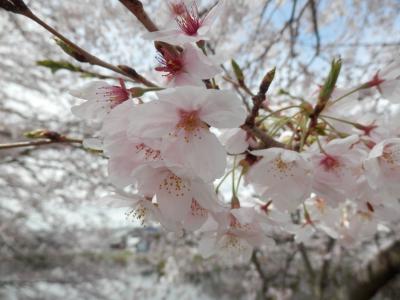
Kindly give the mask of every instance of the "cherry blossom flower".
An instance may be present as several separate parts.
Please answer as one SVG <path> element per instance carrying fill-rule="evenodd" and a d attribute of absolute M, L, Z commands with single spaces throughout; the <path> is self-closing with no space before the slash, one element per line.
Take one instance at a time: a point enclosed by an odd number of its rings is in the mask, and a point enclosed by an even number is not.
<path fill-rule="evenodd" d="M 116 135 L 112 138 L 105 139 L 103 146 L 104 152 L 109 158 L 108 167 L 109 179 L 112 183 L 121 188 L 130 185 L 134 183 L 133 173 L 136 168 L 146 165 L 157 167 L 164 165 L 160 150 L 158 150 L 161 144 L 161 140 L 149 140 L 138 138 L 127 139 L 125 134 L 124 133 Z"/>
<path fill-rule="evenodd" d="M 296 209 L 311 193 L 312 171 L 310 163 L 299 153 L 289 150 L 278 148 L 269 148 L 269 149 L 253 151 L 251 153 L 257 156 L 262 156 L 262 159 L 253 165 L 246 177 L 247 182 L 252 184 L 261 196 L 272 200 L 273 205 L 278 209 L 292 211 Z"/>
<path fill-rule="evenodd" d="M 222 176 L 226 165 L 226 154 L 223 147 L 214 134 L 210 133 L 208 126 L 213 126 L 217 128 L 232 128 L 237 127 L 245 121 L 245 111 L 239 99 L 232 91 L 211 90 L 195 87 L 181 87 L 157 93 L 159 100 L 136 106 L 131 116 L 131 122 L 128 129 L 128 135 L 133 137 L 162 138 L 161 152 L 167 166 L 179 175 L 197 177 L 208 182 Z"/>
<path fill-rule="evenodd" d="M 260 220 L 254 208 L 246 207 L 242 208 L 236 208 L 219 212 L 214 214 L 214 222 L 213 219 L 200 230 L 204 232 L 203 237 L 200 242 L 199 248 L 200 252 L 204 257 L 208 257 L 217 253 L 231 261 L 234 259 L 240 259 L 244 261 L 249 261 L 254 247 L 265 245 L 274 245 L 274 241 L 270 238 L 266 236 L 262 229 Z"/>
<path fill-rule="evenodd" d="M 71 110 L 76 116 L 90 120 L 102 121 L 112 109 L 129 99 L 129 93 L 125 86 L 124 82 L 120 79 L 120 86 L 113 86 L 103 81 L 93 81 L 79 88 L 70 91 L 70 95 L 83 99 L 88 100 L 79 105 L 72 107 Z"/>
<path fill-rule="evenodd" d="M 313 190 L 319 196 L 326 200 L 329 205 L 336 206 L 347 198 L 355 194 L 357 186 L 355 184 L 363 173 L 362 164 L 363 159 L 368 153 L 360 146 L 355 146 L 359 141 L 359 137 L 355 135 L 342 139 L 335 139 L 327 143 L 322 145 L 323 151 L 322 153 L 317 146 L 313 147 L 309 150 L 311 154 L 310 158 L 313 164 L 314 173 Z"/>
<path fill-rule="evenodd" d="M 165 72 L 164 76 L 166 77 L 168 86 L 172 86 L 193 85 L 200 86 L 204 84 L 202 80 L 210 78 L 221 72 L 220 67 L 214 66 L 212 61 L 199 50 L 189 44 L 185 44 L 183 48 L 182 52 L 177 51 L 173 52 L 166 48 L 160 48 L 158 59 L 160 66 L 156 67 L 156 71 Z"/>
<path fill-rule="evenodd" d="M 201 223 L 201 221 L 193 219 L 201 216 L 205 212 L 200 209 L 215 209 L 217 204 L 213 193 L 210 192 L 211 187 L 200 180 L 193 180 L 178 176 L 169 169 L 165 167 L 159 167 L 155 168 L 148 165 L 143 165 L 133 171 L 132 176 L 135 180 L 134 185 L 141 194 L 151 196 L 155 195 L 157 203 L 161 213 L 167 219 L 186 224 L 189 228 L 198 227 L 193 223 Z M 193 220 L 187 218 L 192 214 Z M 192 203 L 194 199 L 197 203 Z"/>
<path fill-rule="evenodd" d="M 394 197 L 398 198 L 400 191 L 399 178 L 400 180 L 400 138 L 391 138 L 383 141 L 378 144 L 372 149 L 364 163 L 364 165 L 366 172 L 366 176 L 369 184 L 373 189 L 386 192 Z"/>
<path fill-rule="evenodd" d="M 389 100 L 394 103 L 400 103 L 400 60 L 398 58 L 380 71 L 378 71 L 370 81 L 365 85 L 368 87 L 376 87 L 385 99 Z"/>
<path fill-rule="evenodd" d="M 348 247 L 353 245 L 361 241 L 372 237 L 376 232 L 379 221 L 374 217 L 374 212 L 367 210 L 359 210 L 353 207 L 347 206 L 344 210 L 342 216 L 340 225 L 337 230 L 339 234 L 339 241 L 342 246 Z"/>
<path fill-rule="evenodd" d="M 209 40 L 208 32 L 218 16 L 223 9 L 224 1 L 220 0 L 209 12 L 201 16 L 195 1 L 194 1 L 190 7 L 186 5 L 184 1 L 179 2 L 175 2 L 176 9 L 179 9 L 179 15 L 176 15 L 174 25 L 166 25 L 167 29 L 164 30 L 146 33 L 143 37 L 146 39 L 161 41 L 172 44 L 181 44 L 200 41 L 201 40 Z M 181 9 L 186 12 L 181 13 Z M 169 28 L 173 26 L 173 29 Z"/>
<path fill-rule="evenodd" d="M 111 208 L 115 208 L 126 207 L 130 209 L 127 213 L 127 216 L 132 216 L 142 225 L 147 224 L 151 222 L 160 222 L 159 213 L 156 206 L 152 203 L 152 199 L 138 194 L 129 194 L 119 190 L 117 193 L 112 193 L 100 199 L 99 203 L 106 206 Z"/>

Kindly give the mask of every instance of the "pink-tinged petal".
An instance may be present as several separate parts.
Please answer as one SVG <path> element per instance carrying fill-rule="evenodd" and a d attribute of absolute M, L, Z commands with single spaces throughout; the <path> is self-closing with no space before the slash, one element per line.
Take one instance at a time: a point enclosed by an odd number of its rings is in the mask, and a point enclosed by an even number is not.
<path fill-rule="evenodd" d="M 184 64 L 186 72 L 195 76 L 201 79 L 208 79 L 214 76 L 222 71 L 219 67 L 215 66 L 212 61 L 207 58 L 201 51 L 197 49 L 193 46 L 188 44 L 184 46 L 183 57 Z"/>
<path fill-rule="evenodd" d="M 245 109 L 237 95 L 233 91 L 213 90 L 207 90 L 208 94 L 207 100 L 206 104 L 202 107 L 200 118 L 204 121 L 211 126 L 218 128 L 234 128 L 239 126 L 244 123 L 246 117 L 246 113 Z"/>
<path fill-rule="evenodd" d="M 99 93 L 101 90 L 110 88 L 113 87 L 106 82 L 104 81 L 92 81 L 80 87 L 70 90 L 70 94 L 73 96 L 81 99 L 90 100 L 96 99 L 101 100 L 106 100 L 107 98 L 105 94 L 103 93 Z"/>
<path fill-rule="evenodd" d="M 156 193 L 157 197 L 157 202 L 159 206 L 161 213 L 170 219 L 180 221 L 184 220 L 188 213 L 189 213 L 192 200 L 192 195 L 190 182 L 179 177 L 171 172 L 167 172 L 159 184 L 158 189 Z"/>
<path fill-rule="evenodd" d="M 161 168 L 154 168 L 148 165 L 143 165 L 133 170 L 131 177 L 135 179 L 135 183 L 136 187 L 141 194 L 146 195 L 154 195 L 158 188 L 160 184 L 163 180 L 170 172 L 167 168 L 159 167 Z"/>
<path fill-rule="evenodd" d="M 128 194 L 124 195 L 121 193 L 114 193 L 105 196 L 99 199 L 98 204 L 107 206 L 108 207 L 118 208 L 121 207 L 135 207 L 140 200 L 141 202 L 144 198 L 140 195 L 134 195 Z"/>
<path fill-rule="evenodd" d="M 122 188 L 130 185 L 135 182 L 131 176 L 133 170 L 136 165 L 132 165 L 131 161 L 127 161 L 124 157 L 120 157 L 110 157 L 108 164 L 108 180 L 117 187 Z"/>
<path fill-rule="evenodd" d="M 225 147 L 226 151 L 231 154 L 239 154 L 244 152 L 248 148 L 249 144 L 247 140 L 247 133 L 243 130 L 240 128 L 235 128 L 233 129 L 228 129 L 224 131 L 223 132 L 219 138 L 222 143 Z"/>
<path fill-rule="evenodd" d="M 174 44 L 178 44 L 193 43 L 198 41 L 199 40 L 203 39 L 203 37 L 200 37 L 196 35 L 190 36 L 183 33 L 179 30 L 175 29 L 167 29 L 169 30 L 164 30 L 145 33 L 146 34 L 142 35 L 143 39 L 148 40 L 154 40 L 161 41 L 167 43 Z"/>
<path fill-rule="evenodd" d="M 255 219 L 256 213 L 254 209 L 255 208 L 245 207 L 241 207 L 243 208 L 233 209 L 231 210 L 231 214 L 238 220 L 240 224 L 247 224 L 252 223 Z"/>
<path fill-rule="evenodd" d="M 349 150 L 352 146 L 359 142 L 360 138 L 358 135 L 352 135 L 342 139 L 335 139 L 329 142 L 328 147 L 326 147 L 326 152 L 327 150 L 329 155 L 330 154 L 335 155 L 335 154 Z"/>
<path fill-rule="evenodd" d="M 207 184 L 199 180 L 193 180 L 191 184 L 193 197 L 199 204 L 202 207 L 208 210 L 215 212 L 220 211 L 222 208 L 218 202 L 214 189 L 213 185 Z"/>
<path fill-rule="evenodd" d="M 197 86 L 203 86 L 204 84 L 199 76 L 197 79 L 193 74 L 185 72 L 181 72 L 172 77 L 168 78 L 169 81 L 167 85 L 171 87 L 178 86 L 184 86 L 188 85 Z"/>
<path fill-rule="evenodd" d="M 253 246 L 249 244 L 246 240 L 236 236 L 228 234 L 224 234 L 217 242 L 218 252 L 221 253 L 221 256 L 229 261 L 238 260 L 238 259 L 245 262 L 249 261 L 251 257 L 253 249 Z"/>
<path fill-rule="evenodd" d="M 387 80 L 380 84 L 379 88 L 383 97 L 393 103 L 400 103 L 400 79 L 397 79 L 393 80 Z"/>
<path fill-rule="evenodd" d="M 95 101 L 86 101 L 81 104 L 76 106 L 71 107 L 71 112 L 78 117 L 84 119 L 91 120 L 95 120 L 99 121 L 105 118 L 107 114 L 111 109 L 111 107 L 108 107 L 101 102 L 100 103 Z"/>
<path fill-rule="evenodd" d="M 198 177 L 207 182 L 211 182 L 217 178 L 221 177 L 224 173 L 226 165 L 226 154 L 224 149 L 217 138 L 207 129 L 201 128 L 190 136 L 186 136 L 186 133 L 182 130 L 178 132 L 176 136 L 168 138 L 163 141 L 162 151 L 165 162 L 168 167 L 173 169 L 181 175 L 192 177 Z"/>
<path fill-rule="evenodd" d="M 208 210 L 203 207 L 194 199 L 192 199 L 192 201 L 189 213 L 183 221 L 183 227 L 188 230 L 190 231 L 194 231 L 200 228 L 206 221 L 208 217 Z"/>
<path fill-rule="evenodd" d="M 172 132 L 179 120 L 178 115 L 175 108 L 167 103 L 159 101 L 154 101 L 148 103 L 137 105 L 131 113 L 131 119 L 128 128 L 128 137 L 140 137 L 157 138 L 165 136 Z"/>
<path fill-rule="evenodd" d="M 134 110 L 136 105 L 131 100 L 127 100 L 119 105 L 112 109 L 110 113 L 104 118 L 103 125 L 101 132 L 103 136 L 111 136 L 118 133 L 123 132 L 125 133 L 127 126 L 128 122 L 131 118 L 131 115 Z"/>
<path fill-rule="evenodd" d="M 167 89 L 156 93 L 160 101 L 168 103 L 170 107 L 175 107 L 176 110 L 193 111 L 200 110 L 208 100 L 208 91 L 204 88 L 192 86 L 184 86 L 182 87 L 176 87 L 172 89 Z"/>
<path fill-rule="evenodd" d="M 400 138 L 392 138 L 383 141 L 375 146 L 371 151 L 368 157 L 364 163 L 364 165 L 368 182 L 373 189 L 380 190 L 394 197 L 398 197 L 400 190 L 399 182 L 400 178 Z"/>
<path fill-rule="evenodd" d="M 261 152 L 256 153 L 265 155 L 261 160 L 251 167 L 247 177 L 248 182 L 252 183 L 255 188 L 262 196 L 273 200 L 273 205 L 279 209 L 292 211 L 296 209 L 302 201 L 308 198 L 311 192 L 312 176 L 312 171 L 311 166 L 301 155 L 296 152 L 288 150 L 275 148 L 271 148 Z"/>

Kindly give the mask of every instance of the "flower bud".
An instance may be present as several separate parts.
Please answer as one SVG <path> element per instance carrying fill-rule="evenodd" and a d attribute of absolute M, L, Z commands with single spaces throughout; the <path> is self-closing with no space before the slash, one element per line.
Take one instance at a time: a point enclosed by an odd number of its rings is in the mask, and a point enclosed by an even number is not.
<path fill-rule="evenodd" d="M 30 11 L 29 10 L 29 9 L 25 3 L 21 0 L 0 0 L 0 8 L 2 8 L 13 13 L 20 14 L 25 14 Z"/>
<path fill-rule="evenodd" d="M 55 40 L 58 46 L 67 54 L 80 62 L 82 62 L 84 63 L 88 62 L 86 55 L 79 51 L 74 47 L 57 38 L 55 38 Z"/>
<path fill-rule="evenodd" d="M 261 94 L 265 95 L 268 89 L 274 78 L 276 69 L 275 67 L 267 73 L 264 77 L 260 85 L 259 90 L 259 94 Z"/>
<path fill-rule="evenodd" d="M 244 75 L 242 70 L 235 60 L 232 59 L 231 62 L 232 68 L 236 77 L 237 80 L 239 84 L 245 83 L 244 82 Z"/>

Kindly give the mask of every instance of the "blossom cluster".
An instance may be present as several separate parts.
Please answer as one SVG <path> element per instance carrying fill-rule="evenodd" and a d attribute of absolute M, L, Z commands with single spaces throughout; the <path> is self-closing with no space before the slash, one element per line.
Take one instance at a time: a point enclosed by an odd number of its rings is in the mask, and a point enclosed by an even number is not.
<path fill-rule="evenodd" d="M 176 232 L 197 231 L 202 234 L 199 250 L 205 257 L 217 253 L 249 259 L 255 246 L 273 245 L 276 234 L 286 233 L 293 236 L 297 242 L 307 242 L 318 232 L 323 232 L 347 245 L 375 234 L 376 229 L 390 229 L 390 223 L 398 218 L 400 210 L 399 200 L 400 190 L 400 124 L 396 124 L 392 116 L 374 114 L 368 117 L 360 108 L 367 102 L 377 102 L 372 98 L 375 90 L 395 109 L 396 103 L 400 103 L 400 62 L 395 62 L 358 87 L 349 90 L 331 87 L 328 99 L 319 99 L 315 105 L 302 99 L 299 105 L 281 103 L 275 108 L 266 101 L 260 109 L 266 111 L 267 115 L 257 115 L 246 109 L 238 95 L 231 90 L 218 88 L 215 77 L 223 71 L 214 58 L 207 54 L 203 46 L 218 15 L 223 11 L 224 1 L 220 1 L 207 13 L 200 14 L 197 5 L 176 1 L 168 3 L 169 19 L 164 30 L 144 34 L 144 38 L 159 41 L 156 71 L 162 73 L 164 78 L 163 87 L 141 88 L 127 88 L 123 79 L 117 87 L 102 81 L 96 81 L 72 91 L 72 95 L 87 101 L 71 109 L 74 114 L 87 120 L 101 122 L 102 127 L 98 135 L 100 143 L 94 144 L 92 139 L 85 140 L 86 146 L 100 149 L 108 159 L 109 180 L 116 186 L 117 193 L 107 198 L 111 204 L 132 207 L 134 216 L 142 222 L 158 222 L 167 230 Z M 265 146 L 258 135 L 244 125 L 251 113 L 256 120 L 253 128 L 280 141 L 280 147 Z M 229 199 L 217 193 L 220 183 L 229 179 L 232 183 L 232 192 Z"/>

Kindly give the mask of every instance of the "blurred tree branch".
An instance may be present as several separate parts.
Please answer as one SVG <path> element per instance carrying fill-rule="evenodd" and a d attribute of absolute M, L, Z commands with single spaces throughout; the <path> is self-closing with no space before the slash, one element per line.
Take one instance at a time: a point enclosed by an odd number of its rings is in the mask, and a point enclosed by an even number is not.
<path fill-rule="evenodd" d="M 355 274 L 348 295 L 348 299 L 366 300 L 370 299 L 383 287 L 390 281 L 400 274 L 400 240 L 398 240 L 379 253 L 361 270 Z"/>

